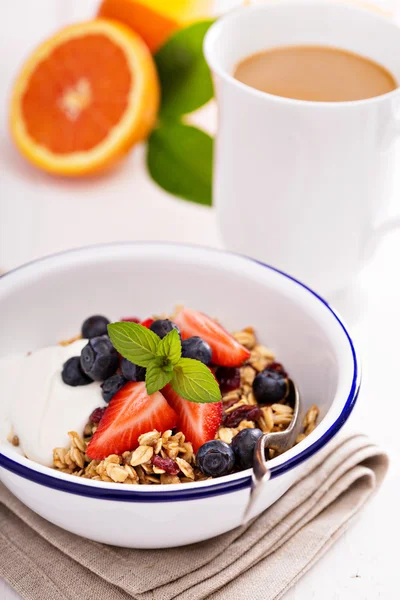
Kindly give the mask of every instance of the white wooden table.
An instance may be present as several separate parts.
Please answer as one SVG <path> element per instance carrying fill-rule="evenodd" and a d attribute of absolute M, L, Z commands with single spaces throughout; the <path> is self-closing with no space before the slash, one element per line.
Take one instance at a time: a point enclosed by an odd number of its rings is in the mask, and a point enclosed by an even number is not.
<path fill-rule="evenodd" d="M 100 242 L 131 239 L 155 239 L 184 241 L 220 247 L 214 211 L 173 199 L 154 186 L 148 179 L 143 168 L 143 149 L 138 149 L 113 173 L 99 180 L 69 182 L 50 178 L 25 164 L 10 144 L 7 129 L 7 100 L 11 81 L 21 60 L 34 45 L 65 22 L 91 17 L 96 0 L 2 0 L 0 12 L 7 17 L 0 19 L 0 213 L 0 269 L 7 269 L 38 256 L 76 246 Z M 392 234 L 382 244 L 374 258 L 350 291 L 331 300 L 351 325 L 362 351 L 364 362 L 364 379 L 361 397 L 348 426 L 367 433 L 387 448 L 392 458 L 392 466 L 387 479 L 379 494 L 321 561 L 285 596 L 285 600 L 395 600 L 399 599 L 397 539 L 400 533 L 399 503 L 400 499 L 400 434 L 395 427 L 396 419 L 400 421 L 400 396 L 397 386 L 400 358 L 400 235 Z M 205 109 L 195 118 L 212 129 L 215 109 L 211 106 Z M 20 597 L 0 580 L 0 600 L 15 600 Z M 400 177 L 395 189 L 400 191 Z M 400 212 L 400 200 L 396 201 Z"/>

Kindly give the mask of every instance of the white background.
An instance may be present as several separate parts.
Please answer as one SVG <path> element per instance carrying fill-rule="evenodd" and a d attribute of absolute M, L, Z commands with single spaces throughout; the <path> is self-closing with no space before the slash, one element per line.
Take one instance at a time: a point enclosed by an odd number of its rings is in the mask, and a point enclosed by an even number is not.
<path fill-rule="evenodd" d="M 171 198 L 160 190 L 148 179 L 143 166 L 144 148 L 138 148 L 112 173 L 99 179 L 68 181 L 49 177 L 26 164 L 10 144 L 7 123 L 7 104 L 11 83 L 22 60 L 38 42 L 65 23 L 92 17 L 97 0 L 1 0 L 0 8 L 0 270 L 5 270 L 38 256 L 70 247 L 105 241 L 151 239 L 184 241 L 221 247 L 213 211 Z M 348 427 L 368 433 L 388 450 L 392 459 L 391 470 L 381 491 L 324 558 L 285 596 L 285 600 L 397 600 L 400 596 L 398 546 L 400 530 L 399 508 L 400 504 L 400 433 L 396 426 L 400 421 L 400 398 L 397 379 L 400 369 L 400 232 L 385 238 L 373 259 L 350 290 L 330 300 L 348 321 L 361 349 L 364 366 L 363 391 Z M 215 127 L 215 109 L 211 104 L 193 118 L 212 131 Z M 14 600 L 19 597 L 4 583 L 0 581 L 0 600 Z M 393 211 L 400 211 L 400 178 L 393 195 Z M 376 3 L 391 10 L 396 9 L 396 1 Z M 225 7 L 236 0 L 222 0 Z"/>

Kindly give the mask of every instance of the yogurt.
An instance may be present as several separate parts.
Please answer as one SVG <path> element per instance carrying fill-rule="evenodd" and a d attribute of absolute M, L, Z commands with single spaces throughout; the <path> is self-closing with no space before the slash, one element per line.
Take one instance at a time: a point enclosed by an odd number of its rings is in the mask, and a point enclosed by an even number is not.
<path fill-rule="evenodd" d="M 94 382 L 84 386 L 72 387 L 62 382 L 61 373 L 63 365 L 69 358 L 79 355 L 88 340 L 79 340 L 65 347 L 59 345 L 41 349 L 30 354 L 19 354 L 0 360 L 0 380 L 10 408 L 9 419 L 14 432 L 19 438 L 21 449 L 29 459 L 47 466 L 52 466 L 53 448 L 58 447 L 69 447 L 68 431 L 76 431 L 81 435 L 91 413 L 95 408 L 105 405 L 101 392 L 100 383 Z"/>

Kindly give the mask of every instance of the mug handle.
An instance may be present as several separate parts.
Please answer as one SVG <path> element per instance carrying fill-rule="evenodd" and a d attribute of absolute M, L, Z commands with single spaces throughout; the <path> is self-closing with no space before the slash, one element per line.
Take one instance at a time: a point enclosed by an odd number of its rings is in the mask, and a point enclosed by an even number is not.
<path fill-rule="evenodd" d="M 372 257 L 383 238 L 386 234 L 400 228 L 400 215 L 394 215 L 392 216 L 387 216 L 373 226 L 369 241 L 368 241 L 365 253 L 365 257 L 368 261 Z"/>

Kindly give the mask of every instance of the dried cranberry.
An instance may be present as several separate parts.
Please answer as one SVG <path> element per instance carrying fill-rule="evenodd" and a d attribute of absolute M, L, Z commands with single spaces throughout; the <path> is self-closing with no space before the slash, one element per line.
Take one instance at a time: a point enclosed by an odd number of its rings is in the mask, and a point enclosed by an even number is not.
<path fill-rule="evenodd" d="M 250 405 L 244 405 L 239 407 L 231 412 L 223 416 L 223 425 L 226 427 L 237 427 L 242 420 L 255 421 L 262 416 L 262 411 L 258 406 Z"/>
<path fill-rule="evenodd" d="M 225 411 L 238 402 L 238 398 L 234 398 L 234 399 L 223 402 L 223 410 Z"/>
<path fill-rule="evenodd" d="M 153 465 L 163 470 L 167 473 L 171 475 L 176 475 L 179 473 L 180 469 L 176 462 L 171 459 L 167 458 L 163 458 L 158 455 L 154 456 L 152 461 Z"/>
<path fill-rule="evenodd" d="M 89 421 L 93 423 L 99 423 L 103 416 L 106 409 L 106 407 L 97 407 L 92 413 L 89 418 Z"/>
<path fill-rule="evenodd" d="M 288 376 L 286 371 L 281 363 L 276 362 L 272 362 L 271 364 L 267 366 L 265 370 L 277 372 L 283 375 L 283 377 L 287 378 Z"/>
<path fill-rule="evenodd" d="M 124 322 L 128 322 L 139 323 L 141 322 L 139 318 L 132 316 L 134 317 L 125 317 L 121 318 L 121 321 Z"/>
<path fill-rule="evenodd" d="M 240 387 L 240 369 L 233 367 L 219 367 L 216 372 L 216 377 L 220 385 L 221 393 L 225 394 Z"/>

